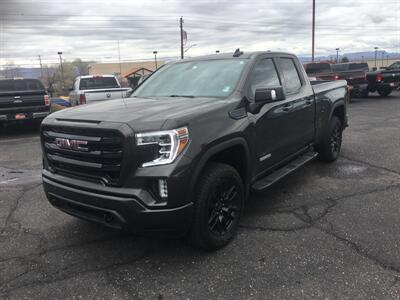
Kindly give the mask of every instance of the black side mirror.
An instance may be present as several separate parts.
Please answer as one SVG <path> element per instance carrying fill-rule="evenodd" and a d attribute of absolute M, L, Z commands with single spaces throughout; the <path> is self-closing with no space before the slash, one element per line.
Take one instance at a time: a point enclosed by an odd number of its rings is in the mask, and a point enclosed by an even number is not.
<path fill-rule="evenodd" d="M 276 88 L 256 89 L 254 97 L 254 102 L 257 103 L 268 103 L 276 101 L 284 100 L 285 99 L 285 95 L 282 87 L 274 87 Z"/>
<path fill-rule="evenodd" d="M 272 88 L 264 88 L 256 89 L 254 97 L 254 101 L 255 102 L 249 103 L 248 109 L 251 113 L 255 114 L 259 112 L 264 104 L 269 103 L 276 101 L 280 101 L 285 99 L 284 89 L 280 86 Z"/>

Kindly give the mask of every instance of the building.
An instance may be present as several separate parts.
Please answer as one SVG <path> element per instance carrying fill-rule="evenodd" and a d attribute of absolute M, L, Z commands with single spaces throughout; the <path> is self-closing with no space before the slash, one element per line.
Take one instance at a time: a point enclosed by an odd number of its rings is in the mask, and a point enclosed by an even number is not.
<path fill-rule="evenodd" d="M 155 61 L 143 61 L 139 62 L 132 62 L 110 63 L 93 63 L 89 65 L 89 74 L 93 75 L 96 74 L 103 75 L 108 74 L 112 74 L 117 75 L 129 73 L 131 70 L 143 68 L 151 71 L 155 71 Z M 164 61 L 157 61 L 157 66 L 159 67 L 164 64 Z"/>

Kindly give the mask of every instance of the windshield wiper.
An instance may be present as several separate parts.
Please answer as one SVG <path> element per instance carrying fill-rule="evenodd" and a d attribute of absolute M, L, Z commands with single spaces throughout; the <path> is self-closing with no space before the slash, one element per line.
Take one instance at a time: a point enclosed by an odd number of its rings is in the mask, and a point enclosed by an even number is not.
<path fill-rule="evenodd" d="M 173 94 L 175 95 L 169 95 L 169 97 L 178 97 L 191 98 L 195 98 L 195 96 L 191 95 L 179 95 Z"/>

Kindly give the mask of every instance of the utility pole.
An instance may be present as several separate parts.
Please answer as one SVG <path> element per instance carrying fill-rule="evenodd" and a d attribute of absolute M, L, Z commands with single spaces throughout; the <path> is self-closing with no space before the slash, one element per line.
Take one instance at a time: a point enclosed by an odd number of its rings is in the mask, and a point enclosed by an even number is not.
<path fill-rule="evenodd" d="M 182 16 L 180 19 L 180 28 L 181 44 L 181 59 L 184 59 L 183 41 L 183 21 L 184 23 Z"/>
<path fill-rule="evenodd" d="M 40 63 L 40 69 L 41 79 L 43 79 L 43 71 L 42 64 L 41 55 L 38 55 L 39 65 Z"/>
<path fill-rule="evenodd" d="M 384 52 L 382 52 L 381 55 L 381 65 L 383 68 L 384 64 Z"/>
<path fill-rule="evenodd" d="M 312 62 L 314 62 L 315 56 L 315 0 L 313 0 L 312 17 Z"/>
<path fill-rule="evenodd" d="M 158 67 L 157 64 L 157 54 L 158 52 L 157 51 L 153 51 L 155 62 L 155 69 L 156 71 Z"/>
<path fill-rule="evenodd" d="M 336 48 L 336 53 L 337 51 L 336 56 L 336 63 L 339 63 L 339 52 L 340 48 Z"/>
<path fill-rule="evenodd" d="M 378 47 L 374 47 L 375 51 L 375 70 L 377 67 L 377 51 L 379 48 Z"/>
<path fill-rule="evenodd" d="M 60 65 L 61 77 L 62 87 L 61 87 L 64 92 L 64 75 L 63 70 L 62 55 L 63 53 L 60 51 L 56 53 L 59 55 L 60 61 Z"/>

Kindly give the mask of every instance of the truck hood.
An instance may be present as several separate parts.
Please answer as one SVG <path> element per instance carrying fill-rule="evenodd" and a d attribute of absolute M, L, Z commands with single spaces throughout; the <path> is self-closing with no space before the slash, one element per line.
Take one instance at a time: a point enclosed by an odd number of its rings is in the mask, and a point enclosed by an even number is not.
<path fill-rule="evenodd" d="M 205 114 L 209 111 L 227 105 L 229 102 L 216 98 L 169 98 L 128 98 L 111 100 L 94 104 L 89 104 L 62 110 L 51 115 L 50 118 L 80 121 L 114 122 L 127 124 L 135 130 L 159 130 L 167 120 L 172 120 L 176 123 L 184 122 L 191 119 L 194 115 Z"/>

